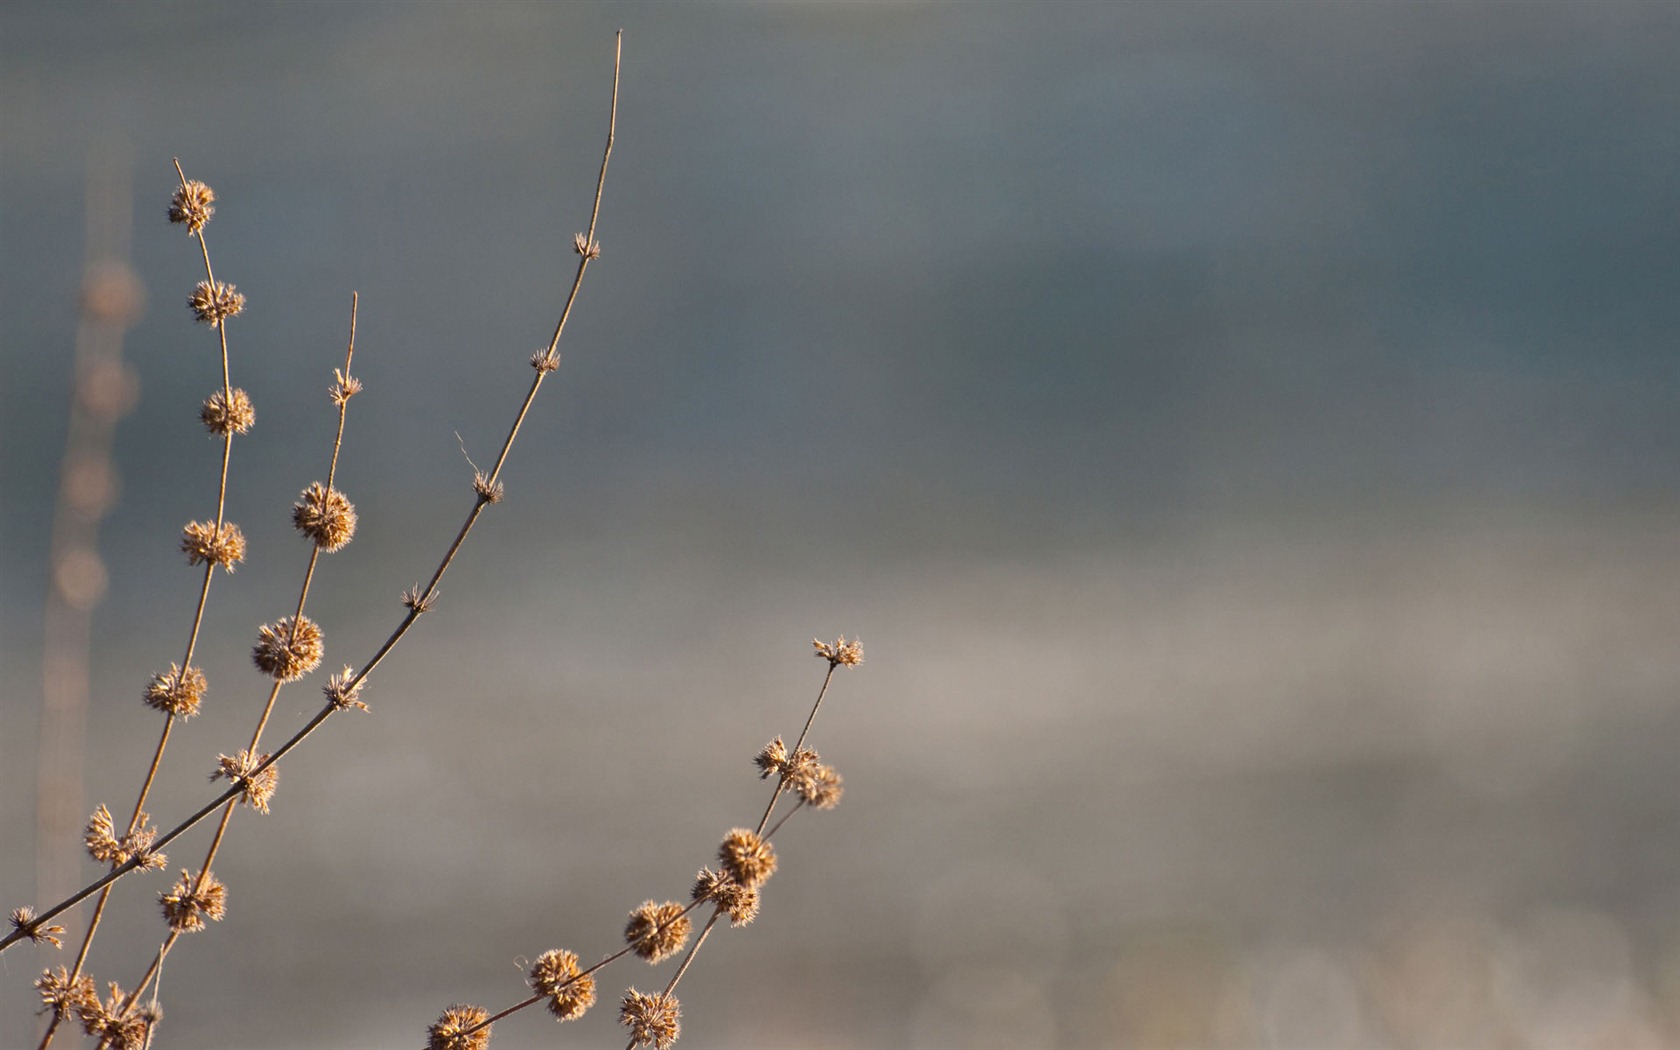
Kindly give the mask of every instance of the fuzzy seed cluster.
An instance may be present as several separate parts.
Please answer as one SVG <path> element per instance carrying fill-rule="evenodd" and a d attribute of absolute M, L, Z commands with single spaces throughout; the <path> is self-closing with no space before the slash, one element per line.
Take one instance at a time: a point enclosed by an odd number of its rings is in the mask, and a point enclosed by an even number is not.
<path fill-rule="evenodd" d="M 624 933 L 626 942 L 634 948 L 635 954 L 652 963 L 657 963 L 678 953 L 683 949 L 692 930 L 692 924 L 681 904 L 673 901 L 658 903 L 649 899 L 630 914 Z"/>
<path fill-rule="evenodd" d="M 224 437 L 231 433 L 246 434 L 255 422 L 254 406 L 247 392 L 240 388 L 230 390 L 216 390 L 201 405 L 200 416 L 202 423 L 211 434 Z"/>
<path fill-rule="evenodd" d="M 98 1041 L 99 1046 L 119 1050 L 145 1050 L 162 1015 L 161 1010 L 151 1003 L 131 1008 L 129 998 L 115 982 L 110 982 L 108 999 L 103 1002 L 94 994 L 77 1006 L 77 1013 L 85 1033 Z"/>
<path fill-rule="evenodd" d="M 219 921 L 225 916 L 227 889 L 210 871 L 205 871 L 201 878 L 195 878 L 188 869 L 182 869 L 181 877 L 169 891 L 158 896 L 167 923 L 172 930 L 178 932 L 198 932 L 207 926 L 206 920 Z"/>
<path fill-rule="evenodd" d="M 213 782 L 219 779 L 225 779 L 242 787 L 240 801 L 264 814 L 269 813 L 269 804 L 277 787 L 278 769 L 273 764 L 256 773 L 257 767 L 270 757 L 266 754 L 253 754 L 247 750 L 234 755 L 219 754 L 217 769 L 211 773 L 209 779 Z"/>
<path fill-rule="evenodd" d="M 545 998 L 547 1008 L 559 1022 L 581 1017 L 596 1001 L 596 987 L 593 975 L 581 973 L 577 954 L 570 951 L 556 949 L 545 952 L 534 962 L 527 979 L 535 993 Z"/>
<path fill-rule="evenodd" d="M 744 828 L 734 828 L 726 835 L 719 849 L 718 857 L 723 873 L 736 883 L 750 889 L 756 889 L 776 871 L 777 861 L 773 848 L 755 832 Z"/>
<path fill-rule="evenodd" d="M 357 523 L 357 517 L 354 507 L 341 491 L 316 481 L 304 489 L 293 509 L 293 525 L 318 547 L 327 552 L 335 552 L 343 548 L 353 537 Z"/>
<path fill-rule="evenodd" d="M 245 296 L 237 291 L 234 285 L 218 281 L 200 281 L 187 301 L 197 320 L 206 324 L 219 325 L 242 312 L 246 301 Z"/>
<path fill-rule="evenodd" d="M 96 861 L 119 867 L 137 858 L 141 869 L 161 868 L 167 864 L 167 856 L 154 850 L 152 844 L 157 835 L 157 828 L 147 824 L 148 814 L 141 810 L 134 823 L 135 830 L 117 838 L 112 816 L 107 807 L 101 803 L 90 818 L 85 829 L 84 841 L 90 856 Z"/>
<path fill-rule="evenodd" d="M 620 1024 L 630 1028 L 632 1046 L 651 1046 L 659 1050 L 666 1050 L 674 1044 L 680 1034 L 680 1003 L 673 995 L 660 993 L 646 994 L 630 988 L 621 1002 Z"/>
<path fill-rule="evenodd" d="M 186 224 L 189 234 L 198 234 L 214 214 L 215 195 L 212 189 L 203 182 L 194 180 L 186 182 L 174 190 L 168 212 L 170 223 Z"/>
<path fill-rule="evenodd" d="M 234 523 L 225 521 L 218 527 L 215 522 L 201 522 L 193 521 L 184 526 L 180 549 L 188 555 L 189 565 L 213 564 L 231 573 L 237 564 L 245 559 L 246 541 L 240 528 Z"/>
<path fill-rule="evenodd" d="M 157 710 L 188 720 L 197 713 L 207 689 L 207 681 L 201 669 L 190 665 L 185 670 L 172 662 L 168 671 L 158 672 L 152 676 L 144 695 L 145 704 Z"/>
<path fill-rule="evenodd" d="M 492 1025 L 484 1024 L 490 1013 L 480 1006 L 457 1004 L 449 1007 L 428 1029 L 427 1050 L 484 1050 L 490 1043 Z"/>
<path fill-rule="evenodd" d="M 253 648 L 253 660 L 260 671 L 277 681 L 286 682 L 293 681 L 314 670 L 320 663 L 324 654 L 324 635 L 318 625 L 308 617 L 299 615 L 294 622 L 293 617 L 284 617 L 272 624 L 260 626 L 258 642 Z"/>
<path fill-rule="evenodd" d="M 62 947 L 62 940 L 58 935 L 66 932 L 63 926 L 46 924 L 43 920 L 37 920 L 35 910 L 27 905 L 12 910 L 9 916 L 9 921 L 12 926 L 35 944 L 47 943 L 56 948 Z"/>
<path fill-rule="evenodd" d="M 729 916 L 732 926 L 737 927 L 750 923 L 756 916 L 759 909 L 759 894 L 757 889 L 741 885 L 725 874 L 703 866 L 698 873 L 691 893 L 691 900 L 713 902 Z"/>

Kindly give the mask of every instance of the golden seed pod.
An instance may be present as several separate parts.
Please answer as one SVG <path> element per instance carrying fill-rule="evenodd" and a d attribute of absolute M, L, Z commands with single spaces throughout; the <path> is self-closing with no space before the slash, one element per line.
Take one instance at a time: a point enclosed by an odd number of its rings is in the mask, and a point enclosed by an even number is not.
<path fill-rule="evenodd" d="M 232 388 L 230 401 L 227 390 L 216 390 L 201 404 L 200 418 L 207 430 L 214 435 L 225 436 L 231 433 L 246 434 L 254 424 L 254 406 L 247 392 L 239 388 Z"/>
<path fill-rule="evenodd" d="M 723 872 L 740 885 L 750 888 L 756 888 L 776 871 L 777 861 L 773 848 L 756 833 L 744 828 L 735 828 L 728 833 L 720 846 L 718 856 Z"/>
<path fill-rule="evenodd" d="M 59 1016 L 80 1013 L 99 1001 L 92 978 L 82 973 L 72 979 L 68 968 L 61 966 L 55 970 L 44 970 L 42 974 L 33 984 L 42 998 L 42 1012 L 50 1011 Z"/>
<path fill-rule="evenodd" d="M 683 949 L 692 930 L 692 924 L 680 902 L 669 901 L 662 904 L 649 900 L 630 914 L 624 933 L 626 942 L 632 945 L 636 954 L 652 963 L 657 963 L 678 953 Z"/>
<path fill-rule="evenodd" d="M 428 1029 L 427 1050 L 483 1050 L 489 1045 L 492 1025 L 479 1026 L 489 1018 L 489 1012 L 481 1007 L 464 1004 L 456 1004 L 450 1006 Z"/>
<path fill-rule="evenodd" d="M 298 616 L 294 630 L 293 617 L 284 617 L 272 624 L 260 627 L 258 640 L 252 651 L 254 663 L 263 673 L 278 681 L 286 682 L 293 681 L 314 670 L 320 663 L 324 654 L 324 636 L 318 625 L 306 616 Z"/>
<path fill-rule="evenodd" d="M 644 994 L 632 988 L 626 992 L 621 1005 L 620 1023 L 630 1028 L 632 1046 L 652 1046 L 659 1050 L 666 1050 L 674 1044 L 680 1034 L 680 1003 L 674 996 L 662 993 Z"/>
<path fill-rule="evenodd" d="M 327 552 L 335 552 L 343 548 L 353 537 L 357 523 L 357 516 L 353 506 L 340 490 L 328 488 L 320 482 L 314 482 L 304 489 L 293 509 L 293 525 L 318 547 Z"/>
<path fill-rule="evenodd" d="M 245 305 L 245 296 L 237 291 L 234 285 L 218 281 L 213 283 L 201 280 L 187 300 L 198 321 L 216 326 L 242 312 Z"/>
<path fill-rule="evenodd" d="M 218 756 L 218 768 L 211 773 L 209 779 L 213 782 L 221 778 L 244 787 L 239 800 L 265 814 L 269 812 L 269 803 L 277 787 L 278 771 L 276 766 L 270 765 L 259 773 L 256 768 L 269 758 L 267 754 L 253 755 L 248 749 L 232 756 L 224 754 Z"/>
<path fill-rule="evenodd" d="M 189 522 L 183 529 L 181 550 L 188 555 L 189 565 L 212 563 L 230 573 L 246 557 L 246 541 L 240 528 L 233 523 L 224 521 L 219 530 L 214 522 Z"/>
<path fill-rule="evenodd" d="M 532 966 L 528 979 L 533 991 L 547 999 L 547 1007 L 559 1022 L 581 1017 L 596 1001 L 596 987 L 593 975 L 580 973 L 577 954 L 567 950 L 549 950 L 539 957 Z"/>
<path fill-rule="evenodd" d="M 859 639 L 848 643 L 843 634 L 836 643 L 830 644 L 817 639 L 813 639 L 816 657 L 829 660 L 832 666 L 856 667 L 863 662 L 863 650 Z"/>
<path fill-rule="evenodd" d="M 36 913 L 31 906 L 22 906 L 12 910 L 9 916 L 10 924 L 34 944 L 47 943 L 56 948 L 62 947 L 62 939 L 56 935 L 66 932 L 63 926 L 56 925 L 48 925 L 44 921 L 36 919 Z"/>
<path fill-rule="evenodd" d="M 220 921 L 226 914 L 226 887 L 211 873 L 206 871 L 201 879 L 195 878 L 188 869 L 182 869 L 181 877 L 169 892 L 160 894 L 159 898 L 166 921 L 172 930 L 178 932 L 198 932 L 207 926 L 206 920 Z"/>
<path fill-rule="evenodd" d="M 750 923 L 757 915 L 759 908 L 759 895 L 756 889 L 742 886 L 725 874 L 703 867 L 698 873 L 691 894 L 691 900 L 714 902 L 729 915 L 732 926 L 738 927 Z"/>
<path fill-rule="evenodd" d="M 168 213 L 170 223 L 187 225 L 189 234 L 197 234 L 214 214 L 215 194 L 206 183 L 194 180 L 177 187 L 173 193 Z"/>
<path fill-rule="evenodd" d="M 172 662 L 168 671 L 155 673 L 147 687 L 144 698 L 146 704 L 154 709 L 186 719 L 190 718 L 198 712 L 202 700 L 207 690 L 207 681 L 201 669 L 191 665 L 184 670 Z"/>

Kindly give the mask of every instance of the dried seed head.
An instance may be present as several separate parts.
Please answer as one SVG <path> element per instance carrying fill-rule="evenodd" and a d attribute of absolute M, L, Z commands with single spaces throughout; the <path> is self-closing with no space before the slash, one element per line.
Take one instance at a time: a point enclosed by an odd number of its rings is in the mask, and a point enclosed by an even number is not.
<path fill-rule="evenodd" d="M 230 401 L 228 390 L 216 390 L 201 405 L 201 422 L 211 434 L 224 437 L 230 433 L 246 434 L 254 424 L 254 406 L 247 392 L 239 388 L 232 388 Z"/>
<path fill-rule="evenodd" d="M 197 234 L 214 214 L 215 195 L 211 188 L 203 182 L 193 180 L 177 187 L 173 193 L 168 213 L 169 222 L 179 224 L 186 224 L 189 234 Z"/>
<path fill-rule="evenodd" d="M 759 895 L 757 890 L 743 886 L 721 872 L 714 872 L 704 866 L 698 873 L 691 895 L 692 900 L 714 902 L 729 915 L 732 926 L 739 927 L 751 922 L 756 916 L 759 908 Z"/>
<path fill-rule="evenodd" d="M 760 769 L 760 779 L 766 779 L 774 775 L 780 775 L 788 757 L 786 746 L 779 736 L 765 746 L 754 758 L 755 765 Z"/>
<path fill-rule="evenodd" d="M 547 1007 L 558 1021 L 566 1021 L 580 1016 L 592 1006 L 597 998 L 594 976 L 581 974 L 576 953 L 566 950 L 549 950 L 541 955 L 532 966 L 528 979 L 533 991 L 547 999 Z"/>
<path fill-rule="evenodd" d="M 498 480 L 493 480 L 481 471 L 475 471 L 473 487 L 483 503 L 497 504 L 503 499 L 505 490 L 503 483 Z"/>
<path fill-rule="evenodd" d="M 231 573 L 237 564 L 245 559 L 246 542 L 242 532 L 234 523 L 224 521 L 219 529 L 214 522 L 189 522 L 183 529 L 181 548 L 188 556 L 190 565 L 212 563 Z"/>
<path fill-rule="evenodd" d="M 492 1025 L 484 1024 L 490 1013 L 481 1007 L 463 1004 L 456 1004 L 449 1007 L 428 1029 L 427 1050 L 483 1050 L 489 1045 Z"/>
<path fill-rule="evenodd" d="M 195 879 L 188 870 L 182 869 L 181 877 L 168 893 L 159 894 L 159 898 L 166 921 L 172 930 L 178 932 L 195 932 L 205 928 L 206 920 L 219 921 L 225 916 L 227 889 L 211 872 L 205 871 L 201 879 Z"/>
<path fill-rule="evenodd" d="M 203 281 L 198 283 L 188 301 L 198 321 L 216 326 L 242 312 L 245 305 L 245 296 L 237 291 L 234 285 L 218 281 L 214 283 Z"/>
<path fill-rule="evenodd" d="M 143 1050 L 149 1043 L 153 1029 L 161 1018 L 161 1012 L 150 1006 L 128 1011 L 128 997 L 114 981 L 108 985 L 110 998 L 102 1003 L 95 994 L 79 1005 L 78 1012 L 85 1033 L 97 1039 L 101 1047 L 108 1047 L 112 1050 Z"/>
<path fill-rule="evenodd" d="M 417 613 L 424 613 L 430 611 L 437 599 L 437 592 L 423 593 L 418 584 L 411 588 L 404 591 L 401 597 L 401 603 L 407 608 Z"/>
<path fill-rule="evenodd" d="M 62 939 L 56 935 L 65 932 L 64 927 L 56 925 L 47 925 L 44 921 L 36 919 L 34 908 L 27 906 L 23 906 L 12 910 L 9 917 L 10 924 L 35 944 L 48 943 L 55 948 L 62 947 Z"/>
<path fill-rule="evenodd" d="M 680 902 L 669 901 L 662 904 L 649 900 L 631 913 L 624 932 L 626 942 L 633 946 L 636 954 L 652 963 L 657 963 L 681 951 L 692 930 L 692 924 Z"/>
<path fill-rule="evenodd" d="M 863 651 L 860 640 L 854 640 L 848 643 L 843 634 L 835 644 L 829 644 L 813 638 L 816 656 L 830 661 L 831 666 L 841 666 L 854 667 L 863 663 Z"/>
<path fill-rule="evenodd" d="M 260 671 L 278 681 L 287 682 L 295 680 L 312 671 L 319 665 L 324 653 L 324 636 L 318 625 L 306 616 L 298 616 L 294 627 L 293 617 L 284 617 L 272 624 L 260 627 L 257 644 L 253 648 L 253 660 Z"/>
<path fill-rule="evenodd" d="M 345 710 L 353 707 L 365 711 L 369 708 L 359 698 L 365 679 L 358 679 L 350 666 L 346 665 L 341 673 L 332 675 L 323 690 L 326 697 L 336 710 Z"/>
<path fill-rule="evenodd" d="M 756 888 L 776 871 L 777 860 L 771 845 L 754 832 L 744 828 L 737 828 L 728 833 L 720 846 L 718 856 L 723 872 L 736 882 L 746 887 Z"/>
<path fill-rule="evenodd" d="M 278 771 L 277 766 L 271 765 L 259 772 L 255 772 L 258 766 L 269 758 L 268 754 L 254 755 L 249 751 L 242 751 L 233 756 L 223 754 L 218 756 L 218 768 L 209 775 L 212 782 L 222 778 L 244 787 L 240 797 L 241 801 L 265 814 L 269 812 L 269 803 L 277 787 Z"/>
<path fill-rule="evenodd" d="M 804 802 L 818 809 L 825 810 L 834 808 L 838 805 L 843 793 L 843 779 L 833 767 L 818 763 L 808 776 L 801 777 L 795 784 L 795 789 Z"/>
<path fill-rule="evenodd" d="M 343 548 L 353 537 L 357 522 L 357 517 L 353 506 L 340 490 L 328 488 L 319 481 L 307 486 L 294 505 L 292 518 L 294 526 L 323 550 L 333 553 Z"/>
<path fill-rule="evenodd" d="M 644 994 L 632 988 L 626 992 L 621 1005 L 620 1023 L 630 1028 L 632 1046 L 652 1046 L 659 1050 L 666 1050 L 674 1044 L 680 1034 L 680 1003 L 674 996 L 662 993 Z"/>
<path fill-rule="evenodd" d="M 42 1012 L 50 1011 L 59 1016 L 74 1014 L 80 1015 L 82 1011 L 99 1002 L 92 979 L 84 974 L 78 974 L 73 980 L 68 968 L 61 966 L 54 970 L 44 970 L 34 984 L 42 999 Z"/>
<path fill-rule="evenodd" d="M 557 370 L 561 361 L 561 356 L 555 349 L 546 349 L 534 353 L 530 359 L 530 363 L 535 370 L 544 374 Z"/>
<path fill-rule="evenodd" d="M 351 397 L 359 393 L 363 388 L 361 381 L 339 369 L 334 369 L 335 381 L 333 386 L 329 387 L 329 395 L 333 405 L 342 408 Z"/>
<path fill-rule="evenodd" d="M 138 857 L 140 869 L 162 868 L 167 862 L 166 856 L 153 850 L 152 844 L 157 834 L 157 827 L 147 825 L 148 814 L 141 810 L 137 817 L 134 831 L 119 838 L 115 836 L 112 815 L 102 803 L 91 816 L 85 828 L 85 844 L 91 856 L 97 861 L 119 867 Z"/>
<path fill-rule="evenodd" d="M 173 662 L 168 671 L 154 673 L 143 697 L 147 705 L 157 710 L 186 719 L 196 714 L 207 689 L 206 679 L 200 667 L 188 666 L 184 671 Z"/>
<path fill-rule="evenodd" d="M 601 251 L 598 242 L 591 238 L 585 233 L 580 232 L 574 235 L 574 251 L 588 261 L 600 257 Z"/>

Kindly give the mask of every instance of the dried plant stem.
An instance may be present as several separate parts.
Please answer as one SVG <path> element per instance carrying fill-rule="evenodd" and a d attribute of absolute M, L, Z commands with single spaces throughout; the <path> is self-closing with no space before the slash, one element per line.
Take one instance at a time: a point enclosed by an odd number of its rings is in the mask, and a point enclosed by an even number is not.
<path fill-rule="evenodd" d="M 550 996 L 538 994 L 521 1001 L 464 1030 L 463 1034 L 470 1034 L 490 1026 L 495 1022 L 543 1001 Z M 635 945 L 628 945 L 584 969 L 559 986 L 563 988 L 593 974 L 634 951 Z M 704 902 L 696 901 L 684 907 L 680 913 L 657 927 L 661 931 L 685 917 Z"/>
<path fill-rule="evenodd" d="M 133 835 L 139 827 L 144 815 L 144 806 L 157 776 L 176 716 L 172 710 L 165 713 L 165 722 L 131 813 L 126 834 Z M 206 609 L 216 562 L 207 560 L 183 658 L 176 679 L 177 688 L 189 672 Z M 111 885 L 122 869 L 116 869 L 104 881 L 100 897 L 83 938 L 71 977 L 72 982 L 80 975 L 111 891 Z M 224 524 L 229 471 L 234 432 L 231 427 L 224 432 L 218 483 L 215 525 L 218 536 Z M 214 323 L 218 337 L 223 385 L 224 404 L 231 403 L 231 372 L 225 318 Z M 215 280 L 204 232 L 201 227 L 192 232 L 199 242 L 207 280 L 213 286 Z M 39 1045 L 42 1050 L 50 1046 L 63 1015 L 56 1009 Z M 181 187 L 189 185 L 177 157 L 173 161 Z M 7 946 L 8 940 L 0 940 L 0 951 Z"/>
<path fill-rule="evenodd" d="M 396 646 L 435 597 L 438 584 L 490 498 L 481 493 L 422 594 L 416 595 L 407 614 L 367 662 L 355 671 L 344 684 L 344 692 L 351 695 Z M 585 244 L 593 246 L 607 168 L 615 134 L 621 49 L 621 33 L 616 53 L 608 133 Z M 37 915 L 37 922 L 46 922 L 89 897 L 104 890 L 139 866 L 139 857 L 114 867 L 109 873 Z M 339 707 L 330 700 L 283 744 L 246 774 L 251 779 L 266 771 L 306 739 Z M 236 783 L 153 841 L 153 850 L 163 848 L 245 790 Z M 595 252 L 580 250 L 578 268 L 547 353 L 554 354 L 578 294 L 584 273 Z M 540 368 L 499 454 L 489 481 L 494 482 L 507 458 L 513 442 L 546 373 Z M 0 953 L 27 936 L 22 930 L 15 929 L 0 939 Z"/>
<path fill-rule="evenodd" d="M 211 875 L 212 867 L 239 801 L 237 797 L 225 802 L 219 823 L 200 868 L 192 890 L 193 895 L 202 894 Z M 288 645 L 296 645 L 309 590 L 323 550 L 319 544 L 312 544 L 308 562 L 291 622 Z M 136 984 L 124 1012 L 131 1012 L 159 971 L 164 960 L 181 935 L 180 929 L 171 929 L 144 975 Z M 349 397 L 338 399 L 338 419 L 330 456 L 326 485 L 326 492 L 333 492 L 337 468 L 344 438 Z M 272 682 L 267 699 L 252 735 L 247 753 L 254 756 L 258 753 L 262 733 L 272 714 L 277 699 L 285 683 L 278 679 Z M 353 291 L 349 338 L 344 365 L 339 375 L 347 381 L 352 377 L 359 295 Z"/>
<path fill-rule="evenodd" d="M 821 706 L 836 669 L 840 664 L 831 660 L 826 674 L 813 707 L 798 739 L 791 753 L 797 756 L 808 736 L 817 713 Z M 786 780 L 778 779 L 770 801 L 756 829 L 757 834 L 762 835 L 773 811 L 786 785 Z"/>
<path fill-rule="evenodd" d="M 560 991 L 636 950 L 637 942 L 633 939 L 630 944 L 574 975 L 548 993 L 540 992 L 458 1031 L 459 1037 L 467 1037 L 490 1027 L 493 1023 L 551 998 Z M 818 655 L 828 657 L 829 665 L 817 696 L 796 744 L 790 754 L 799 755 L 833 679 L 835 670 L 843 664 L 852 665 L 861 661 L 861 648 L 855 645 L 847 649 L 843 637 L 838 645 L 825 648 L 820 642 Z M 714 927 L 727 910 L 722 903 L 716 903 L 712 913 L 661 993 L 670 996 L 688 970 Z M 808 806 L 804 796 L 765 833 L 765 827 L 788 781 L 785 776 L 779 778 L 770 802 L 755 835 L 766 844 L 793 815 Z M 698 906 L 712 898 L 702 896 L 656 926 L 656 934 L 681 921 Z M 639 1043 L 634 1035 L 625 1050 L 633 1050 Z M 782 746 L 779 737 L 774 746 Z"/>

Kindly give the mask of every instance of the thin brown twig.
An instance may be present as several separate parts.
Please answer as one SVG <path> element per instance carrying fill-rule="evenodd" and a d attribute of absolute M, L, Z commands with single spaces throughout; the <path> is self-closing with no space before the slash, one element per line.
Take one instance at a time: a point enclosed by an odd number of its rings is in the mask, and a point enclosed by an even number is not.
<path fill-rule="evenodd" d="M 168 711 L 127 827 L 127 835 L 134 835 L 142 822 L 146 800 L 158 774 L 176 716 L 175 711 Z M 207 607 L 208 597 L 216 565 L 215 560 L 207 560 L 183 658 L 174 685 L 177 690 L 188 673 Z M 225 509 L 234 430 L 230 427 L 224 432 L 219 475 L 215 526 L 219 536 L 225 521 Z M 84 965 L 110 893 L 111 880 L 102 880 L 105 885 L 83 938 L 70 980 L 73 984 Z M 230 360 L 225 323 L 223 318 L 216 321 L 223 383 L 224 405 L 232 403 Z M 207 281 L 214 287 L 215 278 L 202 226 L 193 232 L 200 245 Z M 56 1009 L 39 1045 L 39 1050 L 48 1048 L 62 1019 L 62 1013 Z M 171 158 L 183 190 L 188 183 L 178 158 Z M 7 940 L 0 940 L 0 952 L 7 946 Z"/>
<path fill-rule="evenodd" d="M 351 695 L 402 639 L 436 593 L 437 584 L 473 526 L 487 499 L 480 496 L 421 596 L 417 596 L 414 606 L 365 664 L 349 676 L 343 687 L 344 694 Z M 37 915 L 37 922 L 46 922 L 117 881 L 137 868 L 145 857 L 136 857 L 118 866 L 104 876 Z M 339 706 L 330 700 L 283 744 L 250 771 L 247 778 L 256 778 L 309 737 Z M 592 241 L 597 226 L 605 176 L 616 129 L 621 36 L 615 52 L 614 82 L 607 139 L 588 230 Z M 245 789 L 236 783 L 166 832 L 153 839 L 152 852 L 162 849 Z M 581 254 L 579 266 L 549 349 L 554 351 L 577 296 L 590 256 Z M 543 376 L 540 372 L 522 407 L 497 460 L 498 474 Z M 20 928 L 0 937 L 0 953 L 27 936 Z"/>

